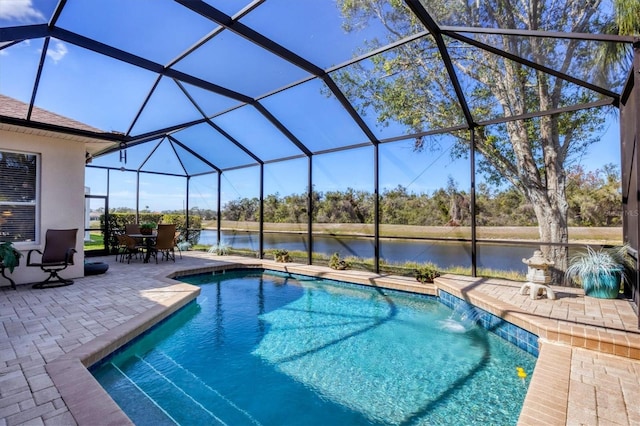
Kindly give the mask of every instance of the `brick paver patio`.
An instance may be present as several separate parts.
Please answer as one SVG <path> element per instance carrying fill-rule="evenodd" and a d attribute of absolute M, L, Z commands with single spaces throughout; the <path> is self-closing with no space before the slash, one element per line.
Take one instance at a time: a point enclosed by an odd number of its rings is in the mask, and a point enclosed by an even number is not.
<path fill-rule="evenodd" d="M 541 351 L 520 418 L 521 425 L 598 425 L 640 425 L 640 334 L 635 313 L 628 301 L 585 298 L 579 289 L 555 288 L 557 300 L 537 299 L 519 293 L 520 284 L 506 281 L 453 276 L 442 276 L 433 287 L 420 285 L 410 278 L 383 276 L 357 271 L 334 271 L 324 267 L 277 263 L 234 257 L 220 257 L 198 252 L 188 252 L 175 262 L 120 264 L 113 257 L 97 259 L 109 263 L 111 269 L 105 274 L 77 279 L 73 286 L 37 291 L 26 285 L 19 285 L 17 290 L 0 287 L 0 425 L 68 425 L 127 424 L 128 420 L 93 379 L 85 368 L 154 323 L 197 296 L 198 288 L 165 278 L 178 271 L 195 270 L 203 271 L 235 262 L 368 284 L 433 294 L 442 288 L 540 336 Z"/>

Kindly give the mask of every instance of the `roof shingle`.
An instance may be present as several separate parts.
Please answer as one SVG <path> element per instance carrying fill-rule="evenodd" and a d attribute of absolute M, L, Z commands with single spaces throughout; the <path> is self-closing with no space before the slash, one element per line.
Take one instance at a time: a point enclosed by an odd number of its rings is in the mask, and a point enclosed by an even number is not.
<path fill-rule="evenodd" d="M 104 133 L 104 131 L 75 120 L 51 112 L 34 106 L 30 119 L 32 121 L 63 127 L 91 132 Z M 28 104 L 13 98 L 0 94 L 0 120 L 2 115 L 3 116 L 21 119 L 27 119 Z"/>

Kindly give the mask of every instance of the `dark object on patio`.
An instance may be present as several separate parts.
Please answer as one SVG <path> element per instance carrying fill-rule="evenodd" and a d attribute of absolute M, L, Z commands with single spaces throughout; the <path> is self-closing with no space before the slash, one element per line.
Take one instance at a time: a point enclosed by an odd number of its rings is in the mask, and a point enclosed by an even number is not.
<path fill-rule="evenodd" d="M 103 262 L 86 262 L 84 265 L 84 275 L 86 276 L 93 275 L 97 275 L 105 273 L 109 269 L 109 265 Z"/>
<path fill-rule="evenodd" d="M 65 279 L 58 275 L 59 272 L 74 264 L 73 259 L 73 255 L 75 252 L 76 239 L 78 228 L 61 230 L 55 229 L 49 229 L 46 233 L 44 250 L 29 250 L 27 257 L 27 266 L 32 266 L 39 267 L 44 271 L 49 273 L 49 277 L 42 282 L 34 284 L 32 288 L 44 288 L 65 286 L 73 284 L 73 280 Z M 34 251 L 42 255 L 40 262 L 32 262 L 31 257 Z"/>

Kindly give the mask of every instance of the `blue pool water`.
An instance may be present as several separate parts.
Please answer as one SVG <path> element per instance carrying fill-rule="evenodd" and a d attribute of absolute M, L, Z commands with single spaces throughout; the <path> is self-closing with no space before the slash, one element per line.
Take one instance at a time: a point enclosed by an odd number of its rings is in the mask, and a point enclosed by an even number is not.
<path fill-rule="evenodd" d="M 181 279 L 203 288 L 198 299 L 124 349 L 93 368 L 92 373 L 135 424 L 228 425 L 512 425 L 516 424 L 536 360 L 533 356 L 469 321 L 467 312 L 460 316 L 433 298 L 308 278 L 245 271 L 214 275 L 199 275 Z M 518 366 L 528 373 L 527 378 L 518 377 Z"/>

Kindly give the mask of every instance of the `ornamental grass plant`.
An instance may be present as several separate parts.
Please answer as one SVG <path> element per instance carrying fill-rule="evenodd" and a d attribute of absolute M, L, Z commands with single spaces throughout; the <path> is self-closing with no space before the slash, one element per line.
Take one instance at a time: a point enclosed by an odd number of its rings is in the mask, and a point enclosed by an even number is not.
<path fill-rule="evenodd" d="M 621 285 L 628 281 L 635 267 L 628 253 L 628 245 L 613 247 L 606 247 L 596 250 L 588 245 L 586 250 L 573 255 L 570 259 L 565 278 L 568 282 L 577 284 L 585 290 L 585 294 L 590 296 L 612 298 L 617 296 L 621 289 Z"/>

